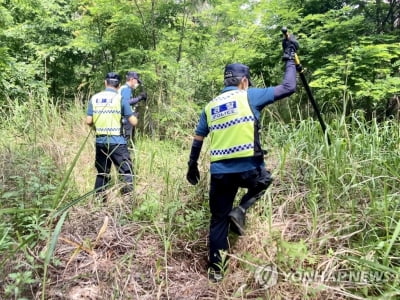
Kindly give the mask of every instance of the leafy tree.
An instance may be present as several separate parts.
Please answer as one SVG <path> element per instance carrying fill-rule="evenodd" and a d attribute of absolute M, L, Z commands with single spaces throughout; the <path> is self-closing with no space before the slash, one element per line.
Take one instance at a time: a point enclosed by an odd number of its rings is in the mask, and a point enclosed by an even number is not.
<path fill-rule="evenodd" d="M 51 1 L 45 0 L 3 0 L 0 4 L 2 13 L 0 19 L 1 26 L 0 58 L 2 97 L 24 97 L 33 92 L 47 93 L 54 97 L 72 98 L 76 92 L 89 93 L 102 87 L 104 73 L 111 70 L 124 74 L 129 68 L 141 72 L 151 96 L 149 104 L 157 111 L 162 105 L 183 106 L 189 101 L 200 104 L 215 96 L 222 86 L 222 71 L 225 63 L 240 62 L 250 65 L 255 84 L 268 86 L 277 84 L 281 79 L 281 27 L 286 26 L 298 37 L 301 47 L 299 54 L 307 70 L 307 76 L 326 109 L 339 107 L 344 94 L 353 98 L 355 106 L 373 110 L 382 106 L 386 98 L 396 94 L 397 62 L 395 46 L 399 41 L 399 1 L 318 1 L 312 0 L 280 1 L 276 0 L 262 1 L 214 0 L 210 1 L 136 0 L 131 1 L 119 0 L 112 2 L 101 0 L 68 1 L 64 0 Z M 375 89 L 388 92 L 375 92 L 367 96 L 363 91 Z"/>
<path fill-rule="evenodd" d="M 373 24 L 362 15 L 358 14 L 358 9 L 347 6 L 340 10 L 332 10 L 325 14 L 311 15 L 304 18 L 302 22 L 302 31 L 299 35 L 302 39 L 302 48 L 300 52 L 303 56 L 303 61 L 307 67 L 312 87 L 317 88 L 316 93 L 317 97 L 322 100 L 325 111 L 342 109 L 347 103 L 351 104 L 347 109 L 355 108 L 366 110 L 370 118 L 375 110 L 383 111 L 388 99 L 400 92 L 398 81 L 398 71 L 399 59 L 398 44 L 399 38 L 394 35 L 370 35 L 373 30 Z"/>
<path fill-rule="evenodd" d="M 360 10 L 370 22 L 374 24 L 374 33 L 386 33 L 400 30 L 400 2 L 397 0 L 390 0 L 386 1 L 380 0 L 375 1 L 369 1 L 365 2 L 361 1 L 360 4 Z"/>
<path fill-rule="evenodd" d="M 349 108 L 366 110 L 370 118 L 372 113 L 377 110 L 382 113 L 388 99 L 394 95 L 398 94 L 400 90 L 400 76 L 393 74 L 393 65 L 392 61 L 397 59 L 394 65 L 400 65 L 398 58 L 400 53 L 397 46 L 390 44 L 385 44 L 373 45 L 367 43 L 363 45 L 355 45 L 349 48 L 347 54 L 343 55 L 329 56 L 330 62 L 318 70 L 313 74 L 316 79 L 312 81 L 311 86 L 321 89 L 317 92 L 320 98 L 325 99 L 326 103 L 330 103 L 333 107 L 340 108 L 342 101 L 348 99 L 351 105 Z"/>
<path fill-rule="evenodd" d="M 8 85 L 8 79 L 10 75 L 10 68 L 9 66 L 11 58 L 8 53 L 8 44 L 4 40 L 4 28 L 6 28 L 11 21 L 11 17 L 7 9 L 3 5 L 2 7 L 4 1 L 1 1 L 0 4 L 0 42 L 0 91 L 4 91 Z M 0 92 L 0 96 L 4 96 L 4 92 Z"/>
<path fill-rule="evenodd" d="M 71 83 L 71 79 L 69 70 L 71 53 L 63 47 L 71 36 L 71 34 L 65 26 L 71 15 L 71 6 L 65 1 L 60 0 L 55 2 L 43 0 L 27 1 L 13 1 L 11 0 L 3 3 L 2 10 L 7 11 L 8 21 L 5 28 L 2 33 L 2 38 L 7 46 L 8 56 L 11 57 L 10 62 L 10 73 L 8 77 L 8 83 L 2 92 L 12 98 L 19 97 L 24 97 L 29 94 L 34 92 L 45 93 L 49 90 L 55 94 L 63 89 L 67 89 Z"/>

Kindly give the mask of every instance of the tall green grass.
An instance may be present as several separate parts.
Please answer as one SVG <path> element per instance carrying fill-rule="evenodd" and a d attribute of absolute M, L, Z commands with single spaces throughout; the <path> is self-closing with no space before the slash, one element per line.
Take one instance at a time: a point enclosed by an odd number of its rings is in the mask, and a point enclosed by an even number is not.
<path fill-rule="evenodd" d="M 49 251 L 44 266 L 35 259 L 34 248 L 48 240 L 51 236 L 54 210 L 64 201 L 69 201 L 78 194 L 71 192 L 76 183 L 69 177 L 74 164 L 69 164 L 70 168 L 62 162 L 68 153 L 57 148 L 65 130 L 66 119 L 60 105 L 43 95 L 36 97 L 32 95 L 27 101 L 9 100 L 7 104 L 3 106 L 0 113 L 3 121 L 0 128 L 1 134 L 3 138 L 0 142 L 0 154 L 2 158 L 0 196 L 1 200 L 0 213 L 3 221 L 0 227 L 1 236 L 0 241 L 0 266 L 7 271 L 2 273 L 0 280 L 4 282 L 4 290 L 0 291 L 0 295 L 17 299 L 29 293 L 29 285 L 37 286 L 41 280 L 33 275 L 41 272 L 43 268 L 45 271 L 52 255 Z M 68 118 L 68 122 L 82 122 L 76 118 L 82 116 L 81 112 L 74 114 L 82 108 L 76 105 L 67 112 L 74 118 Z M 20 264 L 11 264 L 12 260 L 23 258 Z"/>
<path fill-rule="evenodd" d="M 317 122 L 311 119 L 305 119 L 289 126 L 276 122 L 269 122 L 265 131 L 269 145 L 273 145 L 273 149 L 280 149 L 274 154 L 281 163 L 275 174 L 288 190 L 275 195 L 274 205 L 283 205 L 290 193 L 304 193 L 288 213 L 300 216 L 310 215 L 312 225 L 307 228 L 308 236 L 301 237 L 309 243 L 309 248 L 314 248 L 317 254 L 322 255 L 329 253 L 344 252 L 336 258 L 348 269 L 374 271 L 384 270 L 392 274 L 399 274 L 400 263 L 399 238 L 400 196 L 398 187 L 400 186 L 400 127 L 397 119 L 378 122 L 374 119 L 370 121 L 365 120 L 362 113 L 357 112 L 345 118 L 336 118 L 330 122 L 328 132 L 333 142 L 330 146 L 326 143 Z M 385 284 L 381 282 L 372 282 L 361 288 L 355 283 L 349 290 L 363 297 L 379 296 L 384 293 L 399 294 L 399 277 L 393 276 L 397 279 Z M 336 245 L 327 241 L 334 238 Z M 329 224 L 330 228 L 325 228 Z"/>
<path fill-rule="evenodd" d="M 338 116 L 329 122 L 328 130 L 332 143 L 328 145 L 316 121 L 305 117 L 288 124 L 274 117 L 263 125 L 262 137 L 269 153 L 266 159 L 275 179 L 274 183 L 265 195 L 248 213 L 248 236 L 232 242 L 230 270 L 223 286 L 210 289 L 230 297 L 245 298 L 255 294 L 269 296 L 291 288 L 293 297 L 316 299 L 329 295 L 353 298 L 396 297 L 399 293 L 399 278 L 386 282 L 371 282 L 361 285 L 357 282 L 349 282 L 343 286 L 311 286 L 307 283 L 285 281 L 279 282 L 276 290 L 259 291 L 254 280 L 254 266 L 272 262 L 283 273 L 295 270 L 323 270 L 328 264 L 333 271 L 342 269 L 376 271 L 398 274 L 400 265 L 399 241 L 400 127 L 398 121 L 390 120 L 381 122 L 364 120 L 362 113 L 356 112 L 348 117 Z M 49 288 L 46 278 L 49 267 L 57 269 L 55 251 L 58 236 L 62 231 L 70 209 L 85 205 L 85 210 L 102 211 L 102 204 L 92 201 L 91 194 L 95 174 L 93 165 L 94 155 L 92 137 L 83 123 L 85 109 L 80 100 L 70 107 L 60 109 L 60 105 L 43 98 L 33 98 L 27 103 L 11 103 L 0 112 L 4 120 L 0 126 L 1 185 L 0 262 L 5 271 L 0 278 L 4 287 L 0 292 L 0 298 L 32 297 L 31 290 L 39 292 L 44 298 Z M 132 155 L 134 159 L 136 195 L 133 202 L 117 209 L 111 203 L 107 210 L 113 210 L 116 226 L 142 224 L 138 240 L 150 235 L 159 242 L 161 249 L 159 256 L 149 258 L 157 275 L 153 288 L 155 297 L 173 298 L 173 271 L 170 267 L 177 258 L 177 253 L 189 253 L 181 249 L 184 244 L 198 260 L 205 255 L 209 217 L 208 204 L 208 174 L 209 162 L 206 142 L 200 159 L 201 181 L 196 187 L 188 184 L 185 178 L 192 133 L 180 126 L 177 131 L 171 128 L 148 137 L 139 130 Z M 120 270 L 129 269 L 134 260 L 134 253 L 121 256 Z M 116 280 L 112 282 L 113 290 L 124 289 L 124 283 Z M 24 263 L 11 264 L 16 258 Z M 187 124 L 191 124 L 193 116 L 188 116 Z M 116 188 L 110 192 L 117 198 Z M 117 291 L 112 299 L 120 299 L 118 295 Z M 235 274 L 243 275 L 238 279 Z"/>

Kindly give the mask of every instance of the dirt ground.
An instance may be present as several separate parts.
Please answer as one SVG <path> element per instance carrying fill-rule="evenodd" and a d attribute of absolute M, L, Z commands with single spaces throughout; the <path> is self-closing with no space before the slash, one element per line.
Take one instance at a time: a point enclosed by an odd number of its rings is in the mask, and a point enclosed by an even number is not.
<path fill-rule="evenodd" d="M 46 290 L 46 300 L 89 300 L 112 299 L 166 299 L 181 300 L 200 299 L 204 300 L 213 299 L 303 299 L 303 288 L 284 282 L 279 283 L 267 290 L 257 284 L 254 280 L 254 274 L 240 266 L 240 260 L 230 259 L 230 271 L 221 283 L 215 284 L 208 281 L 206 269 L 207 247 L 207 231 L 201 233 L 202 238 L 190 244 L 184 241 L 172 240 L 174 244 L 165 251 L 165 244 L 160 235 L 150 229 L 149 224 L 128 222 L 124 226 L 114 219 L 114 215 L 120 215 L 114 209 L 101 209 L 96 212 L 80 207 L 71 211 L 68 219 L 64 224 L 54 255 L 55 259 L 48 271 L 50 280 Z M 346 299 L 331 291 L 320 293 L 308 299 Z M 250 241 L 259 239 L 251 235 L 243 238 L 239 244 L 246 251 L 250 251 L 253 246 Z"/>
<path fill-rule="evenodd" d="M 162 238 L 150 230 L 148 224 L 134 223 L 119 226 L 108 209 L 94 213 L 89 210 L 79 208 L 70 213 L 69 218 L 65 223 L 54 254 L 56 263 L 49 270 L 49 275 L 51 282 L 48 286 L 47 299 L 68 299 L 72 300 L 85 299 L 91 300 L 104 299 L 217 299 L 218 289 L 209 283 L 206 271 L 206 231 L 203 239 L 189 245 L 179 241 L 169 249 L 174 249 L 166 253 Z"/>

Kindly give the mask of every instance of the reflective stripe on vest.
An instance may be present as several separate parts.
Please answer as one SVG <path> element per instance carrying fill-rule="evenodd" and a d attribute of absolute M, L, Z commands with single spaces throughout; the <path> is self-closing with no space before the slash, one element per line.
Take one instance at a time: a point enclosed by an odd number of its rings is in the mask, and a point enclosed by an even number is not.
<path fill-rule="evenodd" d="M 210 130 L 211 144 L 211 148 L 210 152 L 211 158 L 211 162 L 227 159 L 236 158 L 251 157 L 255 155 L 255 118 L 248 102 L 247 91 L 239 90 L 233 90 L 221 94 L 206 105 L 205 110 L 208 126 Z"/>
<path fill-rule="evenodd" d="M 110 135 L 117 136 L 121 135 L 121 95 L 117 93 L 109 91 L 105 91 L 97 94 L 93 96 L 92 100 L 93 110 L 93 120 L 96 130 L 96 135 Z"/>

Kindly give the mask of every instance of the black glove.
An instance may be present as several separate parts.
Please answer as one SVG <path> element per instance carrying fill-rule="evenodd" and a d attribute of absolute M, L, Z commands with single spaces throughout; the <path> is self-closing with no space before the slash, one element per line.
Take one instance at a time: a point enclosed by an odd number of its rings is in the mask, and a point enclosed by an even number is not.
<path fill-rule="evenodd" d="M 299 44 L 298 42 L 293 35 L 291 35 L 287 38 L 284 38 L 282 41 L 283 54 L 282 59 L 283 61 L 292 60 L 295 58 L 295 54 L 296 52 L 299 48 Z"/>
<path fill-rule="evenodd" d="M 139 101 L 144 100 L 144 102 L 147 98 L 147 93 L 146 92 L 142 92 L 138 97 Z"/>
<path fill-rule="evenodd" d="M 188 164 L 188 170 L 186 178 L 190 184 L 195 185 L 198 183 L 200 178 L 200 174 L 198 169 L 198 165 L 196 161 L 194 161 L 190 160 Z"/>

